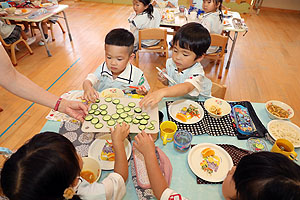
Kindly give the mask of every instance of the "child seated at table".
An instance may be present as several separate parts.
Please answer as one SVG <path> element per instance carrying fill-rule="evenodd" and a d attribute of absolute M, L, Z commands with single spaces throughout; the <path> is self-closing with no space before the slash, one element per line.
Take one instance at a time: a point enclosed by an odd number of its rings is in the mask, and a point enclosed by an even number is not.
<path fill-rule="evenodd" d="M 134 37 L 132 33 L 125 29 L 120 28 L 111 30 L 105 37 L 105 62 L 98 67 L 95 72 L 88 75 L 86 80 L 83 83 L 84 95 L 84 99 L 94 102 L 98 96 L 98 91 L 102 91 L 108 88 L 116 88 L 125 89 L 129 86 L 134 86 L 139 88 L 135 91 L 139 94 L 144 95 L 149 91 L 150 87 L 143 72 L 139 69 L 131 64 L 130 62 L 134 57 L 133 51 Z"/>
<path fill-rule="evenodd" d="M 201 19 L 200 23 L 211 33 L 209 34 L 221 34 L 223 29 L 223 25 L 222 2 L 224 0 L 203 0 L 203 9 L 205 12 L 205 13 Z M 218 46 L 211 46 L 207 51 L 208 54 L 217 52 L 219 48 Z"/>
<path fill-rule="evenodd" d="M 202 9 L 203 5 L 202 7 L 203 1 L 204 0 L 189 0 L 189 4 L 190 6 L 195 8 L 200 9 L 202 10 L 203 8 Z"/>
<path fill-rule="evenodd" d="M 174 8 L 178 7 L 178 0 L 153 0 L 152 4 L 153 6 L 157 6 L 162 8 L 167 7 Z M 164 6 L 160 6 L 163 4 L 164 4 Z"/>
<path fill-rule="evenodd" d="M 146 107 L 149 105 L 153 106 L 159 102 L 164 97 L 177 97 L 184 96 L 188 98 L 196 98 L 197 100 L 202 96 L 210 96 L 211 92 L 212 82 L 206 77 L 202 66 L 199 62 L 204 58 L 204 54 L 210 45 L 210 34 L 201 24 L 193 22 L 183 25 L 177 32 L 173 39 L 172 57 L 167 60 L 165 69 L 162 69 L 178 84 L 174 85 L 169 81 L 160 73 L 158 75 L 158 79 L 165 85 L 169 87 L 158 90 L 149 94 L 140 102 L 140 106 L 144 106 Z"/>
<path fill-rule="evenodd" d="M 133 5 L 134 13 L 130 16 L 128 20 L 130 24 L 130 30 L 133 34 L 135 39 L 134 46 L 134 51 L 138 50 L 138 46 L 139 38 L 138 39 L 139 30 L 141 30 L 149 28 L 159 28 L 161 20 L 161 15 L 159 11 L 155 8 L 153 8 L 152 3 L 151 5 L 150 0 L 133 0 Z M 153 46 L 159 43 L 161 41 L 157 40 L 142 40 L 142 46 L 147 47 Z"/>
<path fill-rule="evenodd" d="M 222 192 L 225 199 L 230 200 L 234 199 L 245 200 L 259 199 L 262 200 L 280 200 L 285 199 L 294 200 L 299 199 L 300 193 L 300 167 L 298 165 L 282 154 L 270 152 L 258 152 L 243 157 L 240 161 L 237 166 L 232 168 L 228 173 L 222 185 Z M 143 154 L 151 187 L 157 199 L 163 200 L 178 199 L 186 200 L 186 198 L 182 197 L 179 193 L 169 188 L 167 183 L 160 169 L 155 153 L 155 146 L 152 137 L 143 132 L 136 136 L 133 145 L 136 148 Z M 201 199 L 201 194 L 199 194 L 199 199 Z"/>
<path fill-rule="evenodd" d="M 129 125 L 123 122 L 122 126 L 118 124 L 115 129 L 111 129 L 112 141 L 115 153 L 114 172 L 109 174 L 101 183 L 95 182 L 91 184 L 82 178 L 80 174 L 83 164 L 81 156 L 77 153 L 72 143 L 62 135 L 52 132 L 41 133 L 36 135 L 13 154 L 4 164 L 1 174 L 1 186 L 4 194 L 11 200 L 40 200 L 45 199 L 49 200 L 68 199 L 78 200 L 82 198 L 83 200 L 102 199 L 110 199 L 117 200 L 122 199 L 126 192 L 126 188 L 125 183 L 128 177 L 128 164 L 125 151 L 124 141 L 129 133 Z"/>

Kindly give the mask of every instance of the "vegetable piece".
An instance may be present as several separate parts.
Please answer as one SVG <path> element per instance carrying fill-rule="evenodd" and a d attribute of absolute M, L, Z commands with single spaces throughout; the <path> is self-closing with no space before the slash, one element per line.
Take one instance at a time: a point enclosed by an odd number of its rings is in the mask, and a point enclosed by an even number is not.
<path fill-rule="evenodd" d="M 95 119 L 94 117 L 91 121 L 92 124 L 97 124 L 99 121 L 99 119 L 95 117 Z"/>
<path fill-rule="evenodd" d="M 87 111 L 89 112 L 87 113 L 92 114 L 96 111 L 92 109 L 92 110 Z"/>
<path fill-rule="evenodd" d="M 137 115 L 136 118 L 138 120 L 142 120 L 143 118 L 143 116 L 139 115 Z"/>
<path fill-rule="evenodd" d="M 98 103 L 101 101 L 98 99 L 97 98 L 95 102 Z"/>
<path fill-rule="evenodd" d="M 111 102 L 116 105 L 120 103 L 120 99 L 115 99 Z"/>
<path fill-rule="evenodd" d="M 127 123 L 131 123 L 132 122 L 132 118 L 131 117 L 127 117 L 123 120 Z"/>
<path fill-rule="evenodd" d="M 105 97 L 105 102 L 111 102 L 112 100 L 112 98 L 108 97 L 106 99 Z"/>
<path fill-rule="evenodd" d="M 116 113 L 111 116 L 113 120 L 114 119 L 115 120 L 119 118 L 119 114 Z"/>
<path fill-rule="evenodd" d="M 152 130 L 156 129 L 155 128 L 153 125 L 149 125 L 147 128 L 147 129 Z"/>
<path fill-rule="evenodd" d="M 124 109 L 119 109 L 115 112 L 117 112 L 117 114 L 121 114 L 124 113 Z"/>
<path fill-rule="evenodd" d="M 128 117 L 128 114 L 126 113 L 122 113 L 121 112 L 120 117 L 124 119 L 124 118 Z"/>
<path fill-rule="evenodd" d="M 97 129 L 101 129 L 103 126 L 103 124 L 102 123 L 98 123 L 93 126 Z"/>
<path fill-rule="evenodd" d="M 150 118 L 150 116 L 149 115 L 145 115 L 142 117 L 146 120 L 149 120 Z"/>
<path fill-rule="evenodd" d="M 86 115 L 85 120 L 87 121 L 91 121 L 93 118 L 93 116 L 91 115 Z"/>
<path fill-rule="evenodd" d="M 135 119 L 132 120 L 133 124 L 138 124 L 139 122 L 139 120 Z"/>
<path fill-rule="evenodd" d="M 131 108 L 129 106 L 125 106 L 127 107 L 124 107 L 124 111 L 127 112 L 131 111 Z"/>
<path fill-rule="evenodd" d="M 114 126 L 115 125 L 115 121 L 114 120 L 110 120 L 107 122 L 108 126 Z"/>
<path fill-rule="evenodd" d="M 144 112 L 140 115 L 144 116 L 149 115 L 145 112 Z"/>
<path fill-rule="evenodd" d="M 115 107 L 118 109 L 123 109 L 125 107 L 121 104 L 119 104 Z"/>
<path fill-rule="evenodd" d="M 105 121 L 109 121 L 111 118 L 111 116 L 109 115 L 105 115 L 102 119 Z"/>
<path fill-rule="evenodd" d="M 98 105 L 96 104 L 92 104 L 91 107 L 91 109 L 95 110 L 98 109 Z"/>
<path fill-rule="evenodd" d="M 128 106 L 131 108 L 133 108 L 137 105 L 133 102 L 129 102 L 131 103 L 128 103 Z"/>
<path fill-rule="evenodd" d="M 148 123 L 148 121 L 144 119 L 142 119 L 141 121 L 140 119 L 140 124 L 143 125 L 147 125 Z"/>
<path fill-rule="evenodd" d="M 127 113 L 129 114 L 128 115 L 132 117 L 134 114 L 135 113 L 131 111 Z"/>
<path fill-rule="evenodd" d="M 146 126 L 144 125 L 140 125 L 137 127 L 141 130 L 145 130 Z"/>
<path fill-rule="evenodd" d="M 103 105 L 100 105 L 99 109 L 100 107 L 100 110 L 106 110 L 108 106 L 105 104 L 101 104 Z"/>
<path fill-rule="evenodd" d="M 141 113 L 142 111 L 143 110 L 139 107 L 137 107 L 133 110 L 137 113 Z"/>
<path fill-rule="evenodd" d="M 153 125 L 157 124 L 157 121 L 156 120 L 153 120 L 149 123 Z"/>
<path fill-rule="evenodd" d="M 117 123 L 122 124 L 124 120 L 121 118 L 120 117 L 117 121 Z"/>
<path fill-rule="evenodd" d="M 105 110 L 103 110 L 103 112 L 102 110 L 100 114 L 103 116 L 107 115 L 108 112 Z"/>
<path fill-rule="evenodd" d="M 100 113 L 100 111 L 99 110 L 95 110 L 94 115 L 99 115 Z"/>

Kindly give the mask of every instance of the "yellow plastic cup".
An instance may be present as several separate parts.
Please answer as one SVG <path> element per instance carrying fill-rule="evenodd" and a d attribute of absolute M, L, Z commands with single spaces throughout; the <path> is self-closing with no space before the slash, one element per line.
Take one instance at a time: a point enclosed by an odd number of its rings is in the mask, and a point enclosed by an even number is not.
<path fill-rule="evenodd" d="M 294 147 L 293 144 L 289 141 L 285 139 L 277 139 L 274 144 L 271 150 L 271 152 L 281 153 L 282 154 L 288 157 L 292 160 L 296 159 L 297 155 L 298 154 L 294 151 Z"/>
<path fill-rule="evenodd" d="M 177 126 L 174 122 L 170 121 L 165 121 L 160 124 L 160 138 L 161 138 L 163 142 L 163 146 L 164 145 L 168 142 L 172 142 L 174 139 L 174 135 L 177 130 Z"/>

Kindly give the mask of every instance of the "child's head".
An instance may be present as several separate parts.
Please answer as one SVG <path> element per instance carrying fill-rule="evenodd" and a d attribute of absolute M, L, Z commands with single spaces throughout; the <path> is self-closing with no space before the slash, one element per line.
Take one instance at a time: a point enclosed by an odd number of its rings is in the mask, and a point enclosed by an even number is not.
<path fill-rule="evenodd" d="M 105 60 L 108 68 L 113 74 L 114 75 L 118 75 L 122 73 L 126 67 L 129 61 L 131 61 L 134 57 L 133 51 L 134 37 L 132 33 L 125 29 L 119 28 L 118 29 L 114 29 L 112 30 L 106 35 L 105 40 Z"/>
<path fill-rule="evenodd" d="M 143 14 L 141 13 L 145 12 L 147 13 L 149 18 L 152 19 L 153 17 L 152 12 L 153 14 L 153 7 L 150 0 L 133 0 L 133 8 L 136 14 L 138 15 L 139 14 Z"/>
<path fill-rule="evenodd" d="M 173 39 L 173 49 L 172 58 L 176 65 L 179 70 L 181 71 L 190 67 L 196 63 L 201 61 L 210 45 L 211 41 L 210 35 L 207 29 L 202 26 L 202 25 L 198 23 L 193 22 L 183 25 L 177 32 Z"/>
<path fill-rule="evenodd" d="M 74 147 L 70 141 L 60 134 L 49 132 L 45 132 L 36 135 L 13 154 L 5 163 L 1 175 L 1 184 L 4 194 L 11 200 L 38 200 L 42 199 L 46 200 L 63 199 L 64 190 L 72 185 L 79 175 L 80 175 L 81 167 L 79 163 L 79 158 Z M 77 196 L 72 199 L 79 199 Z"/>
<path fill-rule="evenodd" d="M 222 1 L 224 0 L 203 0 L 203 5 L 202 3 L 203 10 L 207 13 L 211 12 L 215 12 L 219 9 L 221 12 L 222 8 Z"/>
<path fill-rule="evenodd" d="M 285 199 L 294 200 L 299 199 L 300 193 L 300 167 L 298 165 L 282 154 L 269 152 L 258 152 L 246 156 L 242 158 L 237 167 L 232 169 L 228 174 L 222 185 L 222 189 L 225 199 L 231 199 L 246 200 L 259 199 L 263 200 L 265 199 L 280 200 Z"/>

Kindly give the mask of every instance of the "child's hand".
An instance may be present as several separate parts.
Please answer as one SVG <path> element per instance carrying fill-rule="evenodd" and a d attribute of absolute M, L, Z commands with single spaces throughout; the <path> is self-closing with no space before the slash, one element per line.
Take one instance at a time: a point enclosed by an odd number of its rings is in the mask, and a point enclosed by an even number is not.
<path fill-rule="evenodd" d="M 138 89 L 136 89 L 137 94 L 144 95 L 146 95 L 148 92 L 144 86 L 142 85 L 143 86 L 139 86 Z"/>
<path fill-rule="evenodd" d="M 123 122 L 121 125 L 119 124 L 116 125 L 115 129 L 111 128 L 110 128 L 112 140 L 113 143 L 116 144 L 123 143 L 125 139 L 128 135 L 129 134 L 129 130 L 130 126 L 126 123 Z"/>
<path fill-rule="evenodd" d="M 147 134 L 143 131 L 141 133 L 135 136 L 135 141 L 133 143 L 134 147 L 137 149 L 145 156 L 145 154 L 151 153 L 155 153 L 155 145 L 153 140 L 151 136 Z"/>
<path fill-rule="evenodd" d="M 141 107 L 147 108 L 150 105 L 152 107 L 158 103 L 164 96 L 164 92 L 163 94 L 162 90 L 158 90 L 156 91 L 151 93 L 147 95 L 141 100 L 139 104 L 140 104 L 140 108 Z"/>
<path fill-rule="evenodd" d="M 164 73 L 158 72 L 158 80 L 164 84 L 164 85 L 168 85 L 168 81 L 164 75 L 162 74 Z M 167 73 L 165 68 L 161 70 L 164 72 Z"/>
<path fill-rule="evenodd" d="M 99 95 L 98 93 L 94 88 L 89 86 L 90 87 L 85 87 L 84 90 L 84 94 L 83 98 L 88 101 L 95 102 L 98 97 L 99 99 Z"/>

